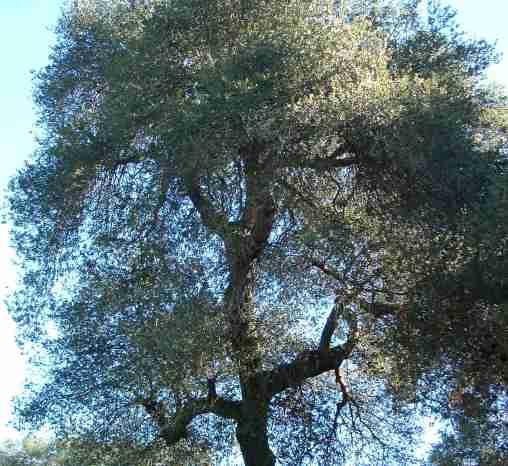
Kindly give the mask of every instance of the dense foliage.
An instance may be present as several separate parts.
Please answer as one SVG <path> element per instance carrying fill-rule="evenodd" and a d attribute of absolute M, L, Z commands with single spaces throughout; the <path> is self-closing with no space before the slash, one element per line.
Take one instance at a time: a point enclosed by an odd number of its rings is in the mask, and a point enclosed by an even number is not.
<path fill-rule="evenodd" d="M 145 449 L 136 448 L 131 445 L 117 443 L 107 445 L 97 443 L 90 439 L 80 438 L 69 438 L 62 440 L 45 440 L 27 436 L 22 442 L 4 442 L 0 447 L 0 466 L 79 466 L 85 464 L 91 466 L 114 466 L 120 464 L 128 465 L 135 464 L 139 466 L 151 466 L 165 464 L 172 461 L 174 455 L 163 445 L 150 449 Z M 189 464 L 196 466 L 210 465 L 210 456 L 202 449 L 198 459 Z"/>
<path fill-rule="evenodd" d="M 4 442 L 0 447 L 0 466 L 56 466 L 58 463 L 56 458 L 52 453 L 48 444 L 33 439 L 27 438 L 19 446 L 14 442 Z"/>
<path fill-rule="evenodd" d="M 508 206 L 504 115 L 495 108 L 503 101 L 485 86 L 482 72 L 497 57 L 489 43 L 469 40 L 457 30 L 452 11 L 431 2 L 425 12 L 417 0 L 342 2 L 299 0 L 77 0 L 64 10 L 50 64 L 36 76 L 36 98 L 43 132 L 35 155 L 11 182 L 10 201 L 14 241 L 23 266 L 23 283 L 9 305 L 23 340 L 34 357 L 31 384 L 16 406 L 21 424 L 33 428 L 48 424 L 58 435 L 90 441 L 96 449 L 114 449 L 110 464 L 133 464 L 163 453 L 165 464 L 218 463 L 234 454 L 235 438 L 246 465 L 303 464 L 411 464 L 420 438 L 419 415 L 439 415 L 448 433 L 430 459 L 436 464 L 452 464 L 446 453 L 458 448 L 469 458 L 488 454 L 500 462 L 508 447 L 507 401 L 508 365 Z"/>

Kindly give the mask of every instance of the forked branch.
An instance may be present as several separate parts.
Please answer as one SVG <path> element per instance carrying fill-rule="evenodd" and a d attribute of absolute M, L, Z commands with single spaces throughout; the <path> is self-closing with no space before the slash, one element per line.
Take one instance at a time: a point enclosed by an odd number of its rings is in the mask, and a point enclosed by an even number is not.
<path fill-rule="evenodd" d="M 270 371 L 264 371 L 256 376 L 256 382 L 269 398 L 291 387 L 299 386 L 306 380 L 317 376 L 328 371 L 334 370 L 340 366 L 344 360 L 348 358 L 353 350 L 358 336 L 358 326 L 354 313 L 346 308 L 338 298 L 329 315 L 321 335 L 320 345 L 317 350 L 300 352 L 292 362 L 278 366 Z M 345 343 L 334 347 L 330 346 L 332 336 L 338 325 L 339 315 L 346 320 L 349 326 L 349 333 Z"/>
<path fill-rule="evenodd" d="M 164 402 L 148 399 L 142 400 L 141 404 L 152 418 L 159 428 L 161 436 L 168 446 L 176 444 L 181 440 L 187 437 L 189 424 L 198 416 L 203 414 L 212 413 L 220 417 L 237 420 L 240 419 L 241 402 L 218 397 L 215 391 L 215 379 L 208 379 L 208 396 L 205 398 L 192 399 L 188 401 L 181 407 L 176 412 L 172 417 L 168 415 Z"/>

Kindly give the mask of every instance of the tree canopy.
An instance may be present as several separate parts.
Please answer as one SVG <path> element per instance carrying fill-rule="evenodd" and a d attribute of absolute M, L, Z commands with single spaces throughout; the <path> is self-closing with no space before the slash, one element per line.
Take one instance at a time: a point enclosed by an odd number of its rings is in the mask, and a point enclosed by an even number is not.
<path fill-rule="evenodd" d="M 430 459 L 435 464 L 452 464 L 446 453 L 460 449 L 467 458 L 503 461 L 508 449 L 507 389 L 508 379 L 508 196 L 505 115 L 496 109 L 504 101 L 485 84 L 484 70 L 498 58 L 491 44 L 466 38 L 456 26 L 453 11 L 432 1 L 424 11 L 418 0 L 319 1 L 307 0 L 75 0 L 63 10 L 49 65 L 35 76 L 35 96 L 42 132 L 35 154 L 11 181 L 9 198 L 13 240 L 23 268 L 22 282 L 9 305 L 33 361 L 33 372 L 27 391 L 17 402 L 18 419 L 24 427 L 50 426 L 62 439 L 79 439 L 107 452 L 110 464 L 137 464 L 162 453 L 166 465 L 220 464 L 233 455 L 236 442 L 246 465 L 350 464 L 365 465 L 413 464 L 421 435 L 419 416 L 433 415 L 447 421 L 445 437 Z"/>

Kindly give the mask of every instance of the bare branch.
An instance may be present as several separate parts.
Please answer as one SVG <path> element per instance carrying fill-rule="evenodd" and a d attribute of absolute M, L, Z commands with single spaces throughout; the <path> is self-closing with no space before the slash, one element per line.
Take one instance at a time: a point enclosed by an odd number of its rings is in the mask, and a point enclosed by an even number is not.
<path fill-rule="evenodd" d="M 350 395 L 344 382 L 341 375 L 340 369 L 338 366 L 335 370 L 335 376 L 337 385 L 339 386 L 342 394 L 342 399 L 343 401 L 347 401 L 350 397 Z"/>
<path fill-rule="evenodd" d="M 334 419 L 333 430 L 336 431 L 338 426 L 338 420 L 340 413 L 346 404 L 352 399 L 349 393 L 345 384 L 342 379 L 340 369 L 338 366 L 335 370 L 336 383 L 340 388 L 342 396 L 340 401 L 337 404 L 336 411 Z"/>
<path fill-rule="evenodd" d="M 330 171 L 335 169 L 349 167 L 358 164 L 360 158 L 366 151 L 366 147 L 359 147 L 351 137 L 351 131 L 358 126 L 358 122 L 352 121 L 344 121 L 336 123 L 335 128 L 336 134 L 341 136 L 342 141 L 338 147 L 325 157 L 308 159 L 309 153 L 301 150 L 299 154 L 298 148 L 304 149 L 299 145 L 309 139 L 307 132 L 303 128 L 299 135 L 288 142 L 293 149 L 285 151 L 291 156 L 279 161 L 275 164 L 277 168 L 307 168 L 320 171 Z"/>

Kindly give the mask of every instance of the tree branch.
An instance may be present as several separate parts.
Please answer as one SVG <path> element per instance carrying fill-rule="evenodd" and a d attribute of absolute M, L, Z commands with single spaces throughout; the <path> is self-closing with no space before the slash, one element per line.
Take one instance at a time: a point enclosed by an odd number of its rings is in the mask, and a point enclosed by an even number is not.
<path fill-rule="evenodd" d="M 209 376 L 207 379 L 207 385 L 208 393 L 207 398 L 209 404 L 213 403 L 217 400 L 216 383 L 216 378 L 213 376 Z"/>
<path fill-rule="evenodd" d="M 276 205 L 272 196 L 270 181 L 273 173 L 270 164 L 265 164 L 261 162 L 261 154 L 265 149 L 264 144 L 257 141 L 253 141 L 248 145 L 243 147 L 239 152 L 244 164 L 245 188 L 245 203 L 241 217 L 241 224 L 244 229 L 243 236 L 247 241 L 243 243 L 242 254 L 246 255 L 247 260 L 250 261 L 257 257 L 262 251 L 272 231 L 274 219 L 276 211 Z"/>
<path fill-rule="evenodd" d="M 329 351 L 332 336 L 338 325 L 338 319 L 341 318 L 347 322 L 349 329 L 347 340 L 342 347 L 347 354 L 350 354 L 356 344 L 358 336 L 358 324 L 356 316 L 352 310 L 344 305 L 340 297 L 337 297 L 334 305 L 328 317 L 322 332 L 320 341 L 319 350 L 323 352 Z"/>
<path fill-rule="evenodd" d="M 274 164 L 274 167 L 279 168 L 307 168 L 315 170 L 328 171 L 340 168 L 344 168 L 354 165 L 359 162 L 357 156 L 345 151 L 345 148 L 342 146 L 326 157 L 322 157 L 306 158 L 306 154 L 297 154 L 294 150 L 290 152 L 293 156 L 288 159 L 282 160 Z M 348 153 L 348 157 L 344 155 Z"/>
<path fill-rule="evenodd" d="M 203 195 L 197 175 L 194 174 L 185 181 L 189 196 L 194 206 L 200 215 L 204 225 L 211 231 L 217 234 L 222 238 L 224 238 L 229 225 L 227 217 L 221 212 L 217 210 L 207 198 Z"/>
<path fill-rule="evenodd" d="M 329 350 L 332 336 L 338 325 L 338 316 L 343 313 L 343 307 L 342 303 L 336 302 L 331 311 L 328 317 L 325 325 L 322 332 L 320 340 L 319 349 L 321 352 L 325 352 Z"/>
<path fill-rule="evenodd" d="M 211 401 L 210 397 L 211 393 L 209 387 L 209 393 L 207 398 L 192 399 L 178 409 L 175 415 L 170 417 L 167 415 L 164 403 L 162 401 L 144 400 L 141 403 L 147 412 L 158 426 L 162 437 L 168 446 L 173 445 L 188 436 L 187 428 L 194 418 L 202 414 L 211 413 L 224 418 L 238 420 L 240 417 L 241 401 L 229 400 L 215 396 Z M 215 380 L 213 384 L 215 386 Z"/>
<path fill-rule="evenodd" d="M 271 370 L 260 373 L 257 377 L 257 382 L 262 388 L 269 398 L 285 390 L 290 387 L 295 387 L 301 385 L 304 381 L 334 369 L 339 366 L 349 355 L 342 346 L 337 346 L 325 352 L 319 350 L 307 351 L 300 353 L 295 360 L 290 363 L 281 365 Z"/>
<path fill-rule="evenodd" d="M 310 138 L 310 136 L 305 128 L 301 128 L 296 137 L 292 138 L 287 144 L 294 149 L 287 149 L 286 152 L 292 156 L 273 165 L 277 168 L 308 168 L 316 170 L 327 171 L 352 166 L 358 164 L 360 158 L 366 151 L 364 147 L 359 147 L 352 138 L 352 131 L 365 122 L 351 120 L 351 121 L 338 121 L 333 129 L 340 136 L 342 140 L 338 147 L 325 157 L 308 159 L 310 152 L 301 151 L 298 154 L 298 148 L 302 148 L 301 144 Z"/>
<path fill-rule="evenodd" d="M 401 309 L 401 305 L 397 304 L 382 303 L 374 302 L 369 302 L 364 299 L 360 299 L 360 305 L 370 313 L 376 317 L 380 318 L 388 316 L 393 316 L 399 313 Z"/>
<path fill-rule="evenodd" d="M 351 309 L 350 307 L 342 306 L 342 315 L 343 319 L 347 322 L 349 329 L 348 336 L 346 342 L 341 346 L 347 355 L 351 354 L 358 340 L 359 333 L 357 316 Z"/>
<path fill-rule="evenodd" d="M 256 383 L 260 385 L 260 389 L 265 391 L 269 398 L 292 386 L 298 386 L 306 380 L 331 370 L 335 370 L 351 355 L 358 338 L 358 326 L 355 314 L 343 304 L 341 299 L 337 297 L 335 304 L 328 317 L 322 332 L 318 350 L 301 352 L 291 363 L 281 365 L 270 371 L 266 371 L 260 374 Z M 330 348 L 331 339 L 337 327 L 339 316 L 347 321 L 349 328 L 349 332 L 346 342 L 342 345 Z"/>
<path fill-rule="evenodd" d="M 335 370 L 336 383 L 340 388 L 342 396 L 340 401 L 337 403 L 333 426 L 333 431 L 336 432 L 338 425 L 338 419 L 341 412 L 345 405 L 352 399 L 349 393 L 345 384 L 342 379 L 339 366 Z"/>

